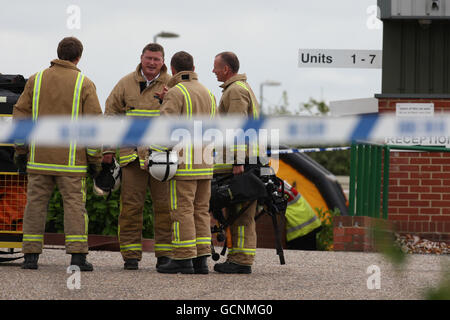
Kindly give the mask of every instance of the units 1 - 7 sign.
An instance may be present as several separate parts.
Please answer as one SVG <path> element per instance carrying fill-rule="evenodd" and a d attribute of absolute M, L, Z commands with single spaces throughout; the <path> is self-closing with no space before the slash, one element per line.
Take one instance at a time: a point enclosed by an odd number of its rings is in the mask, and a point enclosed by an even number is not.
<path fill-rule="evenodd" d="M 312 49 L 299 49 L 299 68 L 360 68 L 381 69 L 382 65 L 382 50 L 334 50 Z"/>

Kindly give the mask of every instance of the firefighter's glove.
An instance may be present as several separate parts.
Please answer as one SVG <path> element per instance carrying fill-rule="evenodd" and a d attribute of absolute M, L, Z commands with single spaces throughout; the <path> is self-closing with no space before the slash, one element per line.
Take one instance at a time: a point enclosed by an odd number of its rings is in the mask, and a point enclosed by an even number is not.
<path fill-rule="evenodd" d="M 15 153 L 14 156 L 14 163 L 17 168 L 19 173 L 26 173 L 27 161 L 27 154 L 21 154 Z"/>

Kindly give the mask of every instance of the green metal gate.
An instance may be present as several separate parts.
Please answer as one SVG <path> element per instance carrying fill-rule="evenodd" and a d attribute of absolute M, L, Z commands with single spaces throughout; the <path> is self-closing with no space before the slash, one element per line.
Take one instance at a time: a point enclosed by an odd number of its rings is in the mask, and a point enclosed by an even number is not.
<path fill-rule="evenodd" d="M 349 198 L 349 216 L 366 216 L 378 218 L 388 219 L 389 176 L 390 150 L 420 151 L 431 152 L 450 152 L 449 148 L 429 146 L 411 146 L 385 145 L 363 142 L 365 143 L 353 143 L 351 147 Z"/>

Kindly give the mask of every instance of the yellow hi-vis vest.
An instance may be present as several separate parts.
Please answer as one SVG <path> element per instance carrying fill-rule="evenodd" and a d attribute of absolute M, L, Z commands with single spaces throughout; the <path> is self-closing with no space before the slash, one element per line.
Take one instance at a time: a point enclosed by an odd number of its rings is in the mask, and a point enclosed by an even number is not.
<path fill-rule="evenodd" d="M 285 215 L 286 219 L 286 225 L 287 241 L 291 241 L 297 238 L 305 235 L 309 233 L 315 229 L 321 226 L 320 220 L 312 208 L 309 204 L 304 198 L 300 196 L 297 201 L 291 204 L 287 207 Z"/>

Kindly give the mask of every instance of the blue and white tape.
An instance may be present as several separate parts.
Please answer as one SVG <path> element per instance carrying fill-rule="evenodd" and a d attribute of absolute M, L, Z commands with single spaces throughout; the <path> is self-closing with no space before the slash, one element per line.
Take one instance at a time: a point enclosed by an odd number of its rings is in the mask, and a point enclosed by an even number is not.
<path fill-rule="evenodd" d="M 267 156 L 283 154 L 306 153 L 322 152 L 339 151 L 344 151 L 349 150 L 352 148 L 347 146 L 348 147 L 337 147 L 317 148 L 304 148 L 300 149 L 294 148 L 287 149 L 273 150 L 267 150 Z"/>
<path fill-rule="evenodd" d="M 388 137 L 414 136 L 419 137 L 441 136 L 450 137 L 450 116 L 444 115 L 439 117 L 421 118 L 396 117 L 389 115 L 367 115 L 363 116 L 337 117 L 278 117 L 262 118 L 258 120 L 244 120 L 240 117 L 224 117 L 213 120 L 206 118 L 196 118 L 192 120 L 181 118 L 162 117 L 145 119 L 126 117 L 86 117 L 77 121 L 72 121 L 68 118 L 41 116 L 36 123 L 30 120 L 12 121 L 0 121 L 0 143 L 13 143 L 17 141 L 29 142 L 33 141 L 38 145 L 59 146 L 68 145 L 73 141 L 77 141 L 77 145 L 91 146 L 110 145 L 143 145 L 156 144 L 169 145 L 187 138 L 193 143 L 200 142 L 233 143 L 229 138 L 234 136 L 239 138 L 256 133 L 259 140 L 263 139 L 269 145 L 274 142 L 287 145 L 293 145 L 342 144 L 357 140 L 376 142 L 383 142 Z"/>

